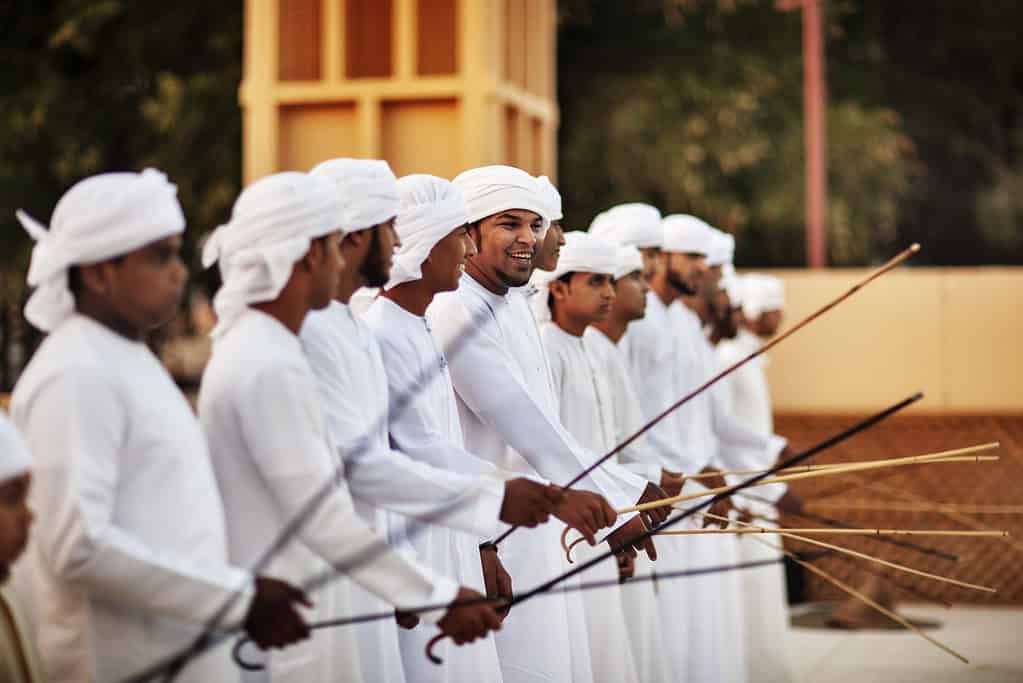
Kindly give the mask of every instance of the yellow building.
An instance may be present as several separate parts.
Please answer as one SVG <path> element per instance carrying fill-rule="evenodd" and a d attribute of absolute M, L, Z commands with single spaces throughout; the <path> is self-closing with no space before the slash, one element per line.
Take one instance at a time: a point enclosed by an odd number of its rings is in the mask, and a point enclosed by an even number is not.
<path fill-rule="evenodd" d="M 422 171 L 450 178 L 466 168 L 493 163 L 513 164 L 535 174 L 555 175 L 557 114 L 555 75 L 556 0 L 246 0 L 244 74 L 239 94 L 244 117 L 243 170 L 245 183 L 280 170 L 307 170 L 324 159 L 342 156 L 387 159 L 398 175 Z"/>

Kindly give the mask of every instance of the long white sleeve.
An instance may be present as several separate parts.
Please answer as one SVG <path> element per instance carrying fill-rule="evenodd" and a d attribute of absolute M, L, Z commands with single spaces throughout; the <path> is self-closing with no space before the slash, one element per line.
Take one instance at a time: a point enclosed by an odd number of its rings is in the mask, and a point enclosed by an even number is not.
<path fill-rule="evenodd" d="M 327 441 L 319 439 L 318 403 L 315 383 L 309 375 L 289 368 L 260 374 L 247 384 L 244 410 L 238 416 L 251 458 L 274 496 L 286 519 L 294 519 L 311 499 L 329 482 L 334 481 L 327 494 L 298 531 L 298 538 L 308 547 L 340 571 L 383 600 L 400 608 L 407 608 L 426 603 L 447 603 L 454 599 L 458 587 L 453 581 L 435 575 L 428 569 L 406 558 L 391 548 L 367 526 L 357 512 L 339 471 L 343 469 Z"/>
<path fill-rule="evenodd" d="M 195 561 L 188 556 L 152 546 L 116 522 L 117 490 L 128 476 L 125 467 L 139 467 L 139 463 L 130 461 L 132 456 L 144 457 L 145 453 L 124 453 L 123 437 L 132 426 L 117 394 L 107 382 L 83 372 L 65 372 L 53 377 L 15 417 L 35 458 L 32 502 L 37 518 L 31 537 L 43 563 L 60 578 L 85 587 L 91 596 L 137 612 L 201 623 L 206 622 L 234 591 L 244 591 L 220 624 L 240 624 L 248 607 L 251 577 L 247 572 L 225 565 Z"/>
<path fill-rule="evenodd" d="M 329 326 L 307 324 L 303 328 L 301 338 L 304 350 L 314 372 L 326 419 L 328 432 L 345 462 L 347 484 L 353 496 L 371 505 L 417 519 L 421 519 L 482 537 L 494 535 L 503 496 L 503 486 L 498 482 L 481 480 L 477 477 L 442 469 L 437 459 L 430 459 L 427 444 L 420 445 L 415 459 L 388 446 L 385 432 L 388 428 L 388 415 L 370 415 L 371 424 L 366 424 L 366 410 L 360 403 L 368 400 L 368 396 L 383 394 L 380 405 L 387 405 L 388 377 L 380 373 L 378 386 L 358 386 L 338 364 L 338 348 L 331 338 Z M 396 409 L 403 419 L 415 406 L 403 401 Z M 411 447 L 416 441 L 406 440 L 402 446 Z M 399 390 L 407 391 L 413 380 Z M 440 447 L 435 440 L 431 446 Z"/>

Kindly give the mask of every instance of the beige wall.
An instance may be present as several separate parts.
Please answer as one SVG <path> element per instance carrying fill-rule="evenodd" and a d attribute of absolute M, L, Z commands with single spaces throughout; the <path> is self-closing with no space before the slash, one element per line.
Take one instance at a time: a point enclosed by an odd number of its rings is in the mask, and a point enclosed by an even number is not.
<path fill-rule="evenodd" d="M 1023 295 L 1023 268 L 991 268 L 972 269 L 902 268 L 881 278 L 771 351 L 768 371 L 777 412 L 828 413 L 859 412 L 880 408 L 921 389 L 926 398 L 916 406 L 916 413 L 1023 413 L 1023 318 L 1019 296 Z M 785 280 L 787 301 L 785 326 L 792 324 L 847 289 L 867 271 L 838 269 L 821 271 L 797 270 L 769 271 Z"/>

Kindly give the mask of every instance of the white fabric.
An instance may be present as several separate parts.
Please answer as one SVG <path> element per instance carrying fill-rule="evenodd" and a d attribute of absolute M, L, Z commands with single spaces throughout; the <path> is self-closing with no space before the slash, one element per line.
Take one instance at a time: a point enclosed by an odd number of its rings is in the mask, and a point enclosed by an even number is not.
<path fill-rule="evenodd" d="M 557 405 L 539 335 L 522 292 L 510 291 L 502 297 L 486 290 L 469 275 L 463 275 L 458 291 L 438 295 L 426 315 L 448 360 L 451 377 L 458 401 L 459 415 L 468 450 L 504 469 L 527 475 L 539 475 L 549 481 L 567 483 L 598 457 L 582 448 L 557 421 Z M 518 605 L 496 636 L 504 681 L 587 681 L 593 679 L 582 602 L 578 593 L 554 594 Z M 502 559 L 520 590 L 529 590 L 568 568 L 559 546 L 560 525 L 548 524 L 534 530 L 517 532 L 500 545 Z M 603 470 L 597 469 L 577 486 L 602 493 L 615 508 L 634 503 Z M 620 515 L 613 529 L 627 522 L 631 515 Z"/>
<path fill-rule="evenodd" d="M 406 399 L 398 393 L 389 396 L 389 379 L 375 335 L 364 322 L 355 318 L 348 306 L 336 301 L 323 310 L 308 314 L 299 338 L 316 380 L 332 444 L 344 460 L 348 485 L 363 520 L 412 556 L 416 554 L 404 539 L 405 518 L 423 518 L 443 514 L 432 529 L 418 548 L 426 552 L 420 559 L 448 577 L 455 575 L 444 562 L 441 567 L 430 561 L 450 551 L 450 528 L 466 532 L 481 540 L 497 533 L 499 513 L 503 498 L 503 483 L 492 478 L 480 478 L 457 472 L 435 454 L 433 460 L 414 459 L 392 448 L 388 436 L 389 402 Z M 385 667 L 400 667 L 398 629 L 391 619 L 353 627 L 358 633 L 365 679 L 370 680 L 396 680 Z M 386 605 L 359 590 L 355 591 L 363 612 L 386 611 Z M 420 394 L 419 387 L 412 388 L 417 400 Z M 401 387 L 401 395 L 410 387 Z"/>
<path fill-rule="evenodd" d="M 388 299 L 378 298 L 363 318 L 378 341 L 391 399 L 412 392 L 410 404 L 389 415 L 388 430 L 392 445 L 413 460 L 449 471 L 497 477 L 496 467 L 465 451 L 455 397 L 445 361 L 431 333 L 426 320 L 407 311 Z M 436 633 L 435 629 L 420 627 L 411 631 L 398 631 L 406 678 L 410 681 L 457 683 L 461 681 L 502 681 L 494 636 L 463 647 L 454 647 L 449 639 L 436 652 L 446 662 L 442 668 L 434 665 L 423 656 L 425 646 Z M 485 594 L 478 546 L 490 536 L 446 530 L 438 525 L 425 526 L 409 520 L 411 543 L 420 557 L 435 570 Z M 496 487 L 499 494 L 503 491 L 503 484 Z M 495 522 L 500 509 L 493 512 Z"/>
<path fill-rule="evenodd" d="M 31 457 L 23 438 L 4 413 L 0 410 L 0 484 L 8 480 L 29 472 L 32 466 Z"/>
<path fill-rule="evenodd" d="M 743 311 L 746 318 L 752 320 L 758 318 L 762 313 L 775 310 L 783 310 L 785 301 L 783 281 L 776 277 L 764 274 L 750 273 L 742 276 L 743 304 Z"/>
<path fill-rule="evenodd" d="M 641 203 L 628 203 L 615 206 L 594 218 L 589 227 L 589 232 L 610 240 L 618 244 L 635 246 L 640 248 L 661 247 L 663 242 L 663 232 L 660 212 L 653 206 Z"/>
<path fill-rule="evenodd" d="M 459 191 L 448 180 L 425 174 L 416 174 L 401 178 L 398 183 L 400 206 L 394 226 L 402 244 L 394 255 L 389 280 L 383 289 L 390 289 L 402 283 L 422 279 L 421 267 L 435 245 L 456 229 L 468 222 L 468 209 Z"/>
<path fill-rule="evenodd" d="M 335 196 L 340 203 L 337 225 L 346 233 L 360 231 L 388 221 L 397 214 L 399 207 L 397 180 L 387 162 L 381 160 L 338 158 L 320 163 L 309 172 L 311 176 L 329 181 L 335 190 Z"/>
<path fill-rule="evenodd" d="M 549 217 L 550 222 L 563 220 L 563 211 L 562 198 L 560 193 L 547 176 L 538 176 L 537 181 L 540 192 L 549 207 Z"/>
<path fill-rule="evenodd" d="M 465 198 L 469 212 L 469 222 L 476 222 L 501 212 L 516 209 L 534 212 L 541 217 L 543 223 L 541 233 L 545 234 L 551 220 L 551 210 L 534 177 L 522 170 L 514 167 L 501 165 L 490 165 L 467 170 L 455 177 L 452 182 Z"/>
<path fill-rule="evenodd" d="M 643 263 L 642 256 L 639 250 L 636 246 L 629 245 L 619 247 L 617 251 L 617 260 L 615 270 L 613 274 L 615 279 L 620 279 L 634 272 L 641 272 L 643 269 Z"/>
<path fill-rule="evenodd" d="M 741 572 L 746 628 L 745 636 L 748 659 L 747 677 L 751 680 L 761 680 L 771 683 L 783 683 L 792 679 L 786 655 L 790 629 L 784 566 L 780 563 Z M 760 356 L 740 368 L 727 379 L 733 414 L 747 426 L 762 434 L 770 434 L 774 431 L 770 396 L 764 370 L 764 357 Z M 762 340 L 743 328 L 734 340 L 723 340 L 716 349 L 721 367 L 727 367 L 760 348 Z M 779 552 L 768 545 L 740 537 L 739 548 L 742 561 L 747 562 L 779 558 Z M 777 516 L 776 508 L 761 501 L 738 497 L 736 503 L 750 510 L 761 526 L 776 527 L 772 520 Z M 774 464 L 765 457 L 759 468 L 767 468 Z"/>
<path fill-rule="evenodd" d="M 744 289 L 742 279 L 733 272 L 723 272 L 719 285 L 728 297 L 731 308 L 738 308 L 742 306 L 744 301 Z"/>
<path fill-rule="evenodd" d="M 618 266 L 618 251 L 613 243 L 585 232 L 574 231 L 564 234 L 565 243 L 561 248 L 556 268 L 552 271 L 534 269 L 529 282 L 537 291 L 529 297 L 534 316 L 538 322 L 550 321 L 550 311 L 548 305 L 549 284 L 569 273 L 581 272 L 613 275 Z"/>
<path fill-rule="evenodd" d="M 711 267 L 720 266 L 722 267 L 733 262 L 735 246 L 735 241 L 734 236 L 725 232 L 713 228 L 711 245 L 707 255 L 707 265 Z"/>
<path fill-rule="evenodd" d="M 214 230 L 207 240 L 203 250 L 202 263 L 207 268 L 219 261 L 223 283 L 212 301 L 218 322 L 212 333 L 214 337 L 224 334 L 251 303 L 275 300 L 289 280 L 295 263 L 308 252 L 312 240 L 340 229 L 339 202 L 333 187 L 327 181 L 297 172 L 286 172 L 268 176 L 252 184 L 240 194 L 233 207 L 230 221 Z"/>
<path fill-rule="evenodd" d="M 700 219 L 690 215 L 678 214 L 672 214 L 664 218 L 661 222 L 663 236 L 662 251 L 678 253 L 693 253 L 707 255 L 711 250 L 713 239 L 713 228 Z"/>
<path fill-rule="evenodd" d="M 313 513 L 308 516 L 293 540 L 268 564 L 267 573 L 298 584 L 338 569 L 361 588 L 399 608 L 452 601 L 458 585 L 409 560 L 391 548 L 366 525 L 356 508 L 343 478 L 346 469 L 330 437 L 314 377 L 297 336 L 272 317 L 250 307 L 215 344 L 199 393 L 199 415 L 214 457 L 214 466 L 227 513 L 229 549 L 233 561 L 249 567 L 314 495 L 332 483 Z M 361 680 L 355 630 L 343 628 L 320 631 L 309 641 L 268 656 L 272 681 L 314 681 Z M 312 596 L 316 604 L 308 617 L 318 619 L 359 612 L 360 603 L 345 580 L 336 580 Z"/>
<path fill-rule="evenodd" d="M 74 312 L 74 298 L 69 288 L 68 271 L 70 266 L 96 263 L 128 253 L 145 245 L 185 231 L 185 220 L 176 196 L 176 186 L 170 183 L 162 172 L 148 168 L 141 173 L 105 173 L 82 180 L 67 191 L 55 206 L 49 230 L 19 209 L 16 215 L 23 227 L 35 241 L 27 281 L 35 290 L 24 308 L 27 321 L 43 331 L 52 330 Z"/>
<path fill-rule="evenodd" d="M 36 644 L 42 656 L 47 680 L 57 683 L 123 680 L 186 646 L 234 590 L 244 591 L 224 623 L 239 623 L 247 610 L 249 573 L 228 566 L 224 512 L 203 435 L 186 400 L 146 344 L 126 339 L 89 318 L 74 313 L 43 341 L 14 389 L 12 416 L 33 454 L 34 481 L 28 498 L 36 516 L 25 558 L 14 566 L 17 593 L 27 597 Z M 222 648 L 189 664 L 178 681 L 231 681 L 238 674 Z"/>

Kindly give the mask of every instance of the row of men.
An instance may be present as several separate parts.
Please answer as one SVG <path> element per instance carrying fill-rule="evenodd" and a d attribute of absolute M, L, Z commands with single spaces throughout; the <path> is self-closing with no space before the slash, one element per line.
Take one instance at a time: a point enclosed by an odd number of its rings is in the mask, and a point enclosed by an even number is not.
<path fill-rule="evenodd" d="M 14 567 L 14 589 L 28 605 L 26 622 L 12 621 L 23 679 L 121 681 L 187 646 L 212 619 L 218 629 L 239 625 L 265 649 L 263 680 L 514 681 L 782 680 L 784 595 L 773 569 L 543 595 L 506 610 L 472 600 L 537 586 L 567 569 L 558 538 L 565 524 L 587 538 L 583 559 L 610 545 L 620 562 L 597 564 L 586 579 L 648 573 L 655 558 L 669 570 L 735 562 L 746 549 L 722 537 L 651 542 L 644 533 L 669 511 L 618 514 L 615 510 L 702 487 L 685 473 L 771 466 L 786 444 L 772 433 L 762 370 L 751 365 L 728 386 L 720 385 L 670 417 L 570 490 L 559 488 L 718 367 L 712 338 L 723 358 L 753 350 L 772 325 L 770 286 L 752 278 L 740 289 L 729 274 L 730 238 L 691 216 L 662 216 L 647 205 L 620 205 L 597 217 L 588 233 L 562 233 L 560 194 L 547 180 L 504 165 L 467 170 L 451 182 L 423 174 L 397 179 L 382 161 L 335 159 L 304 173 L 281 173 L 253 183 L 237 198 L 230 221 L 213 232 L 203 249 L 203 265 L 218 264 L 223 282 L 213 301 L 218 321 L 195 415 L 143 339 L 175 314 L 187 274 L 178 255 L 185 223 L 171 183 L 158 171 L 98 175 L 76 184 L 56 205 L 49 229 L 18 213 L 37 243 L 27 278 L 34 290 L 25 317 L 48 334 L 14 389 L 11 409 L 27 448 L 4 447 L 10 508 L 18 512 L 8 565 L 28 539 L 29 503 L 38 516 L 24 558 Z M 221 647 L 187 663 L 180 680 L 236 680 L 239 676 Z M 393 609 L 398 618 L 309 633 L 311 620 Z M 766 519 L 792 494 L 762 489 L 745 510 Z M 441 668 L 427 662 L 422 649 L 437 632 L 450 636 Z M 360 316 L 349 305 L 356 291 L 383 287 Z M 510 525 L 536 527 L 507 537 L 498 550 L 492 542 Z M 739 289 L 746 298 L 747 329 L 737 330 Z M 746 427 L 733 412 L 760 422 Z M 449 607 L 409 613 L 424 604 Z M 308 597 L 299 586 L 319 585 Z"/>

